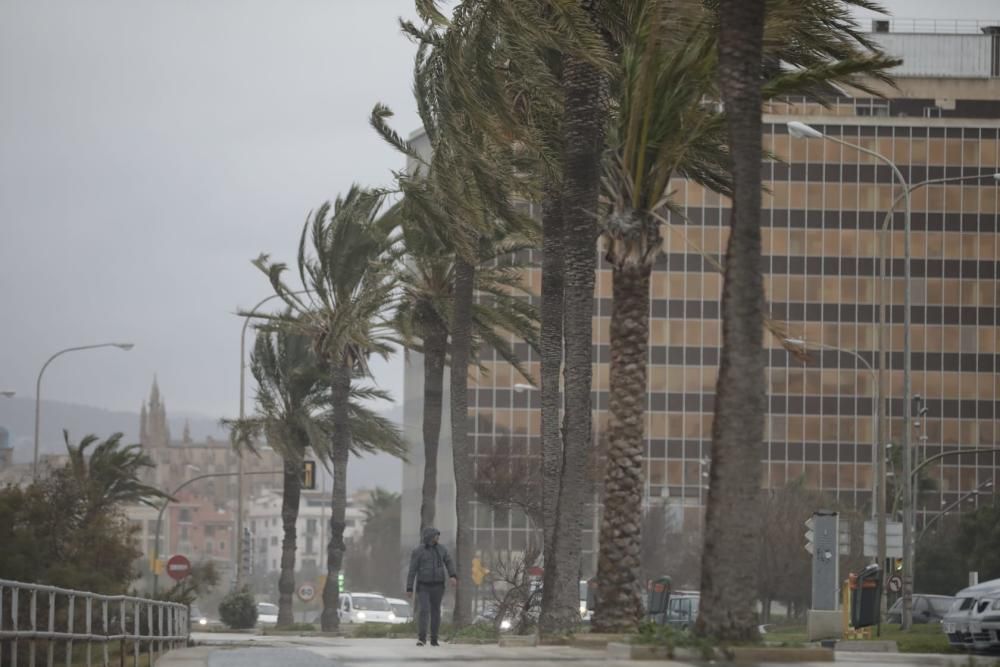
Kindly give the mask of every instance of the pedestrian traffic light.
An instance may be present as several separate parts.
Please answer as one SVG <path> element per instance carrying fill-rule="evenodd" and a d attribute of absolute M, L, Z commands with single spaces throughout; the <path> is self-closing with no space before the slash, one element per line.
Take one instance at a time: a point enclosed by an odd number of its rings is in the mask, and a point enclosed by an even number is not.
<path fill-rule="evenodd" d="M 344 582 L 345 582 L 345 578 L 343 573 L 338 573 L 338 592 L 343 593 L 345 589 Z"/>
<path fill-rule="evenodd" d="M 301 488 L 304 490 L 315 490 L 316 486 L 316 465 L 315 461 L 305 460 L 303 463 Z"/>

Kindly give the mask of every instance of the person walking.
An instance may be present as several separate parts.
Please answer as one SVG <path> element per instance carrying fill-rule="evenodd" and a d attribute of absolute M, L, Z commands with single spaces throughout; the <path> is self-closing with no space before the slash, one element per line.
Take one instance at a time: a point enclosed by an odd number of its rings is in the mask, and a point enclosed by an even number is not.
<path fill-rule="evenodd" d="M 439 543 L 440 531 L 430 526 L 423 530 L 422 544 L 412 551 L 406 585 L 407 596 L 412 599 L 415 588 L 417 597 L 418 617 L 418 646 L 424 646 L 428 636 L 428 620 L 430 624 L 430 644 L 437 647 L 441 616 L 441 606 L 447 578 L 457 583 L 457 577 L 453 561 L 447 549 Z"/>

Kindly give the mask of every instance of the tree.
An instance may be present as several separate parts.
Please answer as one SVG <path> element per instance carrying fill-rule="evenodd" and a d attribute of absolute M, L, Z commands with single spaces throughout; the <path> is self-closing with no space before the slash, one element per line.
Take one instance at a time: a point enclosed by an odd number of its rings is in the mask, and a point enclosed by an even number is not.
<path fill-rule="evenodd" d="M 401 571 L 403 553 L 400 541 L 401 511 L 401 495 L 377 487 L 366 501 L 363 509 L 365 520 L 363 534 L 350 547 L 350 562 L 345 568 L 345 578 L 355 590 L 376 590 L 388 595 L 400 595 L 403 589 Z"/>
<path fill-rule="evenodd" d="M 766 406 L 763 345 L 764 307 L 760 233 L 762 128 L 761 123 L 762 96 L 761 89 L 765 0 L 719 0 L 719 84 L 727 116 L 734 185 L 731 226 L 722 296 L 723 339 L 712 438 L 712 457 L 701 590 L 702 602 L 697 627 L 698 633 L 728 640 L 750 640 L 757 637 L 754 609 L 756 585 L 753 561 L 744 557 L 748 545 L 755 543 L 756 496 L 760 488 L 763 417 Z"/>
<path fill-rule="evenodd" d="M 124 594 L 135 575 L 134 564 L 141 553 L 137 550 L 133 533 L 121 510 L 124 503 L 154 504 L 166 495 L 140 481 L 143 469 L 153 464 L 135 445 L 121 446 L 121 434 L 116 434 L 103 441 L 93 435 L 83 438 L 78 446 L 71 445 L 67 434 L 66 442 L 70 460 L 65 466 L 24 488 L 10 486 L 0 490 L 0 566 L 6 578 L 108 594 Z"/>
<path fill-rule="evenodd" d="M 426 232 L 426 223 L 417 224 L 413 217 L 421 215 L 419 210 L 404 208 L 400 216 L 406 260 L 400 267 L 399 281 L 402 291 L 394 322 L 405 346 L 424 353 L 423 405 L 422 426 L 424 445 L 424 473 L 421 508 L 421 529 L 433 525 L 436 504 L 438 449 L 443 407 L 443 372 L 446 364 L 454 291 L 455 255 Z M 532 381 L 507 340 L 512 333 L 537 349 L 537 311 L 528 299 L 522 276 L 523 265 L 517 262 L 518 253 L 531 246 L 514 238 L 483 247 L 475 276 L 475 290 L 481 297 L 472 307 L 472 324 L 475 348 L 487 343 L 528 381 Z"/>
<path fill-rule="evenodd" d="M 287 314 L 257 316 L 273 327 L 285 329 L 307 337 L 329 376 L 330 405 L 330 458 L 334 473 L 327 563 L 327 579 L 323 594 L 322 630 L 331 631 L 339 627 L 339 592 L 337 582 L 345 551 L 343 534 L 345 526 L 347 465 L 351 453 L 359 443 L 352 430 L 350 397 L 353 377 L 368 376 L 368 359 L 373 354 L 388 356 L 391 352 L 391 329 L 388 319 L 396 283 L 391 249 L 394 239 L 375 223 L 383 197 L 354 186 L 347 194 L 321 206 L 304 226 L 298 252 L 298 273 L 306 295 L 296 293 L 284 283 L 282 276 L 287 267 L 280 263 L 271 263 L 267 255 L 261 256 L 253 263 L 269 277 L 272 287 L 290 309 Z"/>
<path fill-rule="evenodd" d="M 251 371 L 257 383 L 257 414 L 245 425 L 266 435 L 268 444 L 283 458 L 282 511 L 283 538 L 278 591 L 278 626 L 290 625 L 294 622 L 292 606 L 295 587 L 296 524 L 300 505 L 302 462 L 310 446 L 321 459 L 329 460 L 328 438 L 318 414 L 328 403 L 323 374 L 307 338 L 282 329 L 273 333 L 264 331 L 258 333 L 251 361 Z M 252 437 L 233 439 L 237 442 L 253 442 Z"/>

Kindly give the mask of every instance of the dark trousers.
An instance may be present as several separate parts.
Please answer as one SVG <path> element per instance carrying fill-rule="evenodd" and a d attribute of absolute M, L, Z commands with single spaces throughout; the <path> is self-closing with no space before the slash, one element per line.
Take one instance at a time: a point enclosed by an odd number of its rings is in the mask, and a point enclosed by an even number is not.
<path fill-rule="evenodd" d="M 430 640 L 434 641 L 438 640 L 441 617 L 441 605 L 445 590 L 445 582 L 431 583 L 417 583 L 418 622 L 418 636 L 421 641 L 427 641 L 428 620 L 430 624 Z"/>

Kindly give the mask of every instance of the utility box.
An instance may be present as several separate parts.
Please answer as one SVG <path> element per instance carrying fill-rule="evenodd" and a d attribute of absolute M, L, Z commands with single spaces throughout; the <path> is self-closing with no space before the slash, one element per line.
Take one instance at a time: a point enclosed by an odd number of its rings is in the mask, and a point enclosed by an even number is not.
<path fill-rule="evenodd" d="M 882 580 L 881 568 L 875 563 L 866 567 L 857 575 L 851 574 L 849 579 L 851 590 L 851 607 L 850 612 L 851 626 L 857 629 L 877 625 L 879 622 L 880 612 L 879 608 Z"/>
<path fill-rule="evenodd" d="M 837 610 L 837 595 L 839 584 L 839 517 L 837 512 L 819 510 L 806 523 L 806 548 L 812 556 L 812 587 L 811 610 Z"/>
<path fill-rule="evenodd" d="M 594 612 L 596 608 L 597 578 L 595 577 L 587 581 L 586 609 L 590 612 Z"/>

